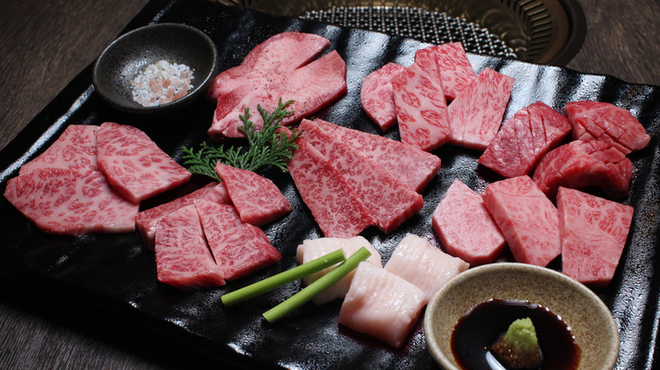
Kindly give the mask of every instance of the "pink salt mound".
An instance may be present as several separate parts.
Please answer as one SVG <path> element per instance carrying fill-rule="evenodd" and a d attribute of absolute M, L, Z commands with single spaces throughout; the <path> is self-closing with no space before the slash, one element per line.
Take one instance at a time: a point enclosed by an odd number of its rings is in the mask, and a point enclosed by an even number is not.
<path fill-rule="evenodd" d="M 601 188 L 607 195 L 615 199 L 627 196 L 632 175 L 632 162 L 619 150 L 604 142 L 595 140 L 585 141 L 577 140 L 561 146 L 547 153 L 538 164 L 535 170 L 533 179 L 542 191 L 551 199 L 555 199 L 559 186 L 577 189 L 593 186 Z"/>
<path fill-rule="evenodd" d="M 316 118 L 313 122 L 318 126 L 330 133 L 339 140 L 350 146 L 363 156 L 377 163 L 402 182 L 421 193 L 438 172 L 441 165 L 440 158 L 411 145 L 407 144 L 381 136 L 333 124 Z"/>
<path fill-rule="evenodd" d="M 334 165 L 314 147 L 303 139 L 298 139 L 296 143 L 298 147 L 288 165 L 288 169 L 303 201 L 310 210 L 315 220 L 326 237 L 333 237 L 348 238 L 356 236 L 369 226 L 376 224 L 376 219 L 367 209 L 355 192 Z"/>
<path fill-rule="evenodd" d="M 162 150 L 142 131 L 132 126 L 118 124 L 111 122 L 105 122 L 100 127 L 97 134 L 97 157 L 99 169 L 103 172 L 112 186 L 132 202 L 136 203 L 186 183 L 191 178 L 191 173 L 183 167 L 177 163 Z"/>
<path fill-rule="evenodd" d="M 231 204 L 231 200 L 223 183 L 212 182 L 203 187 L 181 197 L 155 207 L 139 212 L 135 220 L 137 228 L 141 235 L 145 246 L 152 251 L 154 247 L 154 241 L 157 223 L 163 218 L 169 214 L 185 206 L 193 204 L 195 199 L 204 199 L 223 204 Z"/>
<path fill-rule="evenodd" d="M 557 199 L 559 218 L 559 227 L 562 244 L 562 272 L 580 282 L 593 286 L 607 286 L 613 278 L 628 236 L 634 211 L 632 207 L 595 196 L 577 190 L 560 187 L 558 192 Z"/>
<path fill-rule="evenodd" d="M 425 71 L 417 64 L 413 64 L 392 79 L 393 92 L 401 141 L 427 151 L 431 151 L 439 147 L 448 141 L 450 137 L 449 119 L 447 115 L 447 107 L 442 86 L 432 74 Z"/>
<path fill-rule="evenodd" d="M 456 145 L 478 150 L 485 150 L 493 139 L 500 128 L 515 80 L 511 77 L 499 73 L 489 68 L 485 68 L 451 103 L 448 108 L 451 131 L 451 142 Z"/>
<path fill-rule="evenodd" d="M 561 253 L 561 247 L 559 235 L 557 210 L 553 204 L 527 175 L 495 182 L 488 185 L 482 195 L 484 202 L 503 234 L 516 261 L 545 267 Z"/>
<path fill-rule="evenodd" d="M 40 155 L 22 166 L 19 171 L 19 175 L 25 174 L 37 168 L 61 168 L 79 171 L 98 170 L 97 163 L 97 141 L 96 134 L 99 126 L 93 125 L 71 125 L 66 128 L 55 142 L 51 145 Z"/>
<path fill-rule="evenodd" d="M 571 133 L 571 127 L 567 119 L 542 102 L 539 101 L 520 110 L 503 124 L 500 130 L 479 159 L 479 163 L 508 178 L 524 175 L 531 175 L 536 164 L 547 152 L 560 144 Z"/>
<path fill-rule="evenodd" d="M 455 179 L 442 200 L 435 209 L 432 218 L 432 226 L 445 249 L 450 254 L 460 258 L 473 266 L 494 262 L 504 249 L 506 245 L 503 235 L 484 203 L 482 197 L 458 179 Z"/>
<path fill-rule="evenodd" d="M 625 154 L 645 148 L 650 141 L 650 137 L 640 122 L 626 109 L 618 107 L 610 103 L 589 101 L 568 102 L 565 107 L 565 114 L 573 128 L 573 138 L 577 140 L 599 140 L 615 147 Z"/>
<path fill-rule="evenodd" d="M 215 168 L 225 184 L 227 190 L 232 203 L 240 215 L 241 219 L 245 222 L 258 226 L 271 222 L 292 211 L 292 206 L 272 181 L 253 172 L 233 167 L 217 162 Z"/>
<path fill-rule="evenodd" d="M 256 271 L 271 265 L 279 261 L 281 257 L 280 253 L 272 246 L 264 232 L 259 228 L 251 224 L 243 222 L 234 208 L 230 205 L 213 203 L 205 200 L 196 200 L 195 205 L 199 214 L 205 235 L 217 264 L 222 269 L 225 280 L 232 280 L 247 276 Z"/>
<path fill-rule="evenodd" d="M 225 281 L 223 272 L 216 264 L 206 242 L 199 216 L 194 205 L 188 205 L 167 215 L 158 223 L 155 240 L 155 253 L 158 277 L 159 281 L 177 288 L 183 291 L 188 291 L 224 285 Z"/>
<path fill-rule="evenodd" d="M 405 70 L 405 67 L 395 63 L 390 62 L 373 72 L 363 79 L 361 90 L 361 102 L 366 114 L 379 126 L 382 131 L 388 131 L 396 122 L 396 112 L 394 102 L 391 80 L 394 76 Z"/>

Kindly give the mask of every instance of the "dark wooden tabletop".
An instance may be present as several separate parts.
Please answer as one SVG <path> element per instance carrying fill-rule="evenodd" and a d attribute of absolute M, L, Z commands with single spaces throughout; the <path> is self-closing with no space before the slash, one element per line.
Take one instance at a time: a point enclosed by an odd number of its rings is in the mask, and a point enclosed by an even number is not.
<path fill-rule="evenodd" d="M 0 149 L 13 139 L 66 85 L 71 79 L 92 62 L 142 8 L 148 0 L 44 0 L 2 0 L 0 4 L 0 85 L 3 93 L 0 99 Z M 0 369 L 191 369 L 223 368 L 216 361 L 142 329 L 137 325 L 107 314 L 97 308 L 77 304 L 67 298 L 51 295 L 46 291 L 27 290 L 0 279 L 3 293 L 0 297 Z M 657 38 L 660 33 L 660 2 L 656 0 L 578 0 L 586 16 L 588 30 L 584 44 L 576 56 L 565 66 L 580 72 L 612 75 L 630 83 L 660 85 L 660 43 Z"/>

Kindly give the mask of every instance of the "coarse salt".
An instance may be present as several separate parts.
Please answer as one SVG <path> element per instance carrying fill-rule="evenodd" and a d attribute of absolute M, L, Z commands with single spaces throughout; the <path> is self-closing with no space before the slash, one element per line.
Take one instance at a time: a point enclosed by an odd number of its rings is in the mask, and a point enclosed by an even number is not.
<path fill-rule="evenodd" d="M 156 63 L 148 65 L 144 70 L 137 74 L 131 82 L 133 89 L 132 93 L 134 101 L 143 106 L 147 107 L 156 106 L 174 101 L 186 95 L 193 87 L 190 81 L 194 78 L 192 70 L 186 65 L 182 64 L 170 63 L 165 60 L 161 60 Z"/>

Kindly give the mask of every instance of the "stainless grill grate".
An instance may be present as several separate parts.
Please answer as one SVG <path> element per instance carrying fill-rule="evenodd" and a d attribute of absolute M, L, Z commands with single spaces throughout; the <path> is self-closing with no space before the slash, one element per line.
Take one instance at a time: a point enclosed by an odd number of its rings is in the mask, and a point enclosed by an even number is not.
<path fill-rule="evenodd" d="M 302 17 L 332 24 L 353 27 L 413 38 L 428 43 L 439 44 L 460 41 L 468 52 L 503 57 L 516 58 L 516 53 L 497 36 L 492 34 L 487 30 L 463 19 L 448 16 L 444 13 L 430 12 L 420 8 L 398 7 L 332 7 L 327 10 L 309 11 Z"/>
<path fill-rule="evenodd" d="M 330 24 L 366 29 L 399 36 L 414 38 L 424 42 L 437 44 L 461 40 L 468 52 L 504 57 L 511 57 L 526 61 L 561 65 L 567 63 L 577 52 L 583 43 L 586 32 L 586 21 L 578 0 L 217 0 L 226 3 L 258 10 L 275 15 L 295 16 L 317 20 Z"/>

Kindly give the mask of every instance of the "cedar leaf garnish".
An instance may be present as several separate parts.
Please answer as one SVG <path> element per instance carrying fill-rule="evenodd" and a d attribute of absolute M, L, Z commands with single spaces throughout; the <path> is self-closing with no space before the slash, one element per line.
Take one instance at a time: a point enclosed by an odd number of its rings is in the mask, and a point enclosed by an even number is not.
<path fill-rule="evenodd" d="M 199 174 L 211 177 L 217 181 L 222 181 L 215 170 L 215 166 L 218 161 L 231 166 L 251 171 L 255 171 L 266 166 L 274 166 L 284 172 L 288 171 L 285 160 L 292 158 L 292 151 L 298 148 L 294 141 L 299 138 L 301 133 L 294 128 L 290 137 L 281 131 L 278 132 L 282 119 L 294 112 L 286 110 L 287 106 L 291 104 L 293 100 L 283 103 L 280 97 L 277 110 L 270 114 L 258 104 L 257 108 L 264 122 L 263 128 L 258 132 L 250 118 L 249 108 L 245 108 L 245 114 L 239 116 L 244 125 L 239 129 L 247 135 L 247 148 L 243 146 L 231 146 L 225 147 L 224 143 L 217 146 L 210 145 L 204 142 L 200 145 L 200 149 L 196 152 L 191 148 L 183 148 L 183 162 L 192 174 Z"/>

